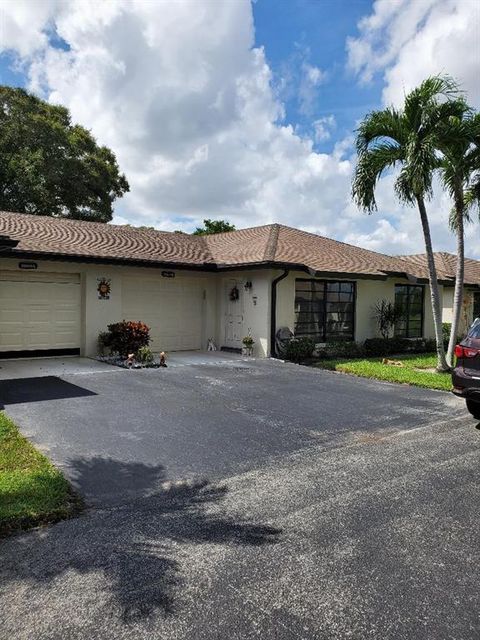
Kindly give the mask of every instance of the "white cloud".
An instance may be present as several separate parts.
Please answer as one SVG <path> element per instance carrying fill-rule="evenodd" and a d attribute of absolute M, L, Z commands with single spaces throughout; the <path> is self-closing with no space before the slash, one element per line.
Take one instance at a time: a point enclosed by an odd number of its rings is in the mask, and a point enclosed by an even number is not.
<path fill-rule="evenodd" d="M 458 80 L 468 95 L 469 100 L 476 106 L 480 106 L 480 85 L 479 81 L 480 63 L 480 3 L 476 0 L 375 0 L 372 15 L 363 18 L 359 24 L 360 35 L 347 41 L 350 68 L 366 83 L 377 73 L 382 72 L 385 83 L 383 94 L 384 103 L 401 104 L 405 93 L 415 87 L 427 76 L 442 73 L 448 73 Z"/>
<path fill-rule="evenodd" d="M 334 115 L 331 115 L 317 119 L 313 122 L 314 136 L 315 142 L 322 142 L 330 139 L 332 132 L 336 125 L 336 121 Z"/>
<path fill-rule="evenodd" d="M 300 111 L 302 114 L 309 116 L 313 115 L 318 97 L 318 89 L 321 84 L 325 82 L 327 75 L 321 68 L 304 61 L 301 66 L 300 72 L 301 74 L 298 90 L 298 96 Z"/>
<path fill-rule="evenodd" d="M 39 49 L 43 48 L 47 43 L 47 32 L 50 20 L 58 6 L 58 0 L 45 0 L 29 2 L 17 2 L 13 0 L 5 0 L 0 5 L 0 49 L 17 51 L 23 56 L 30 54 Z"/>
<path fill-rule="evenodd" d="M 166 228 L 194 228 L 203 217 L 226 217 L 241 227 L 276 220 L 298 225 L 329 219 L 348 191 L 351 165 L 344 157 L 315 153 L 312 141 L 299 137 L 291 126 L 282 124 L 284 109 L 271 87 L 271 73 L 262 48 L 253 48 L 253 18 L 249 1 L 219 3 L 213 0 L 160 3 L 137 0 L 120 0 L 104 3 L 71 0 L 54 5 L 37 21 L 31 35 L 33 46 L 26 50 L 19 45 L 15 48 L 29 74 L 30 87 L 50 100 L 69 106 L 73 119 L 89 127 L 100 142 L 112 147 L 131 184 L 131 192 L 116 205 L 116 219 Z M 305 87 L 315 88 L 323 81 L 323 72 L 316 66 L 304 63 Z M 45 36 L 45 30 L 55 28 L 55 35 L 68 45 L 65 49 L 52 46 Z M 308 100 L 307 88 L 302 99 Z"/>

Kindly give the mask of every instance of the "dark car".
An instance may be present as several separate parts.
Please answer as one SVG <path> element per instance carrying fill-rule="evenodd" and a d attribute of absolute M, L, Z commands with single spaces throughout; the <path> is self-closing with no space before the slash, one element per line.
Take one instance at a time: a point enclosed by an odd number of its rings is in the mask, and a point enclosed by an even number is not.
<path fill-rule="evenodd" d="M 476 318 L 469 330 L 466 337 L 455 347 L 456 364 L 452 373 L 453 393 L 458 396 L 465 398 L 468 411 L 477 419 L 480 420 L 480 318 Z"/>

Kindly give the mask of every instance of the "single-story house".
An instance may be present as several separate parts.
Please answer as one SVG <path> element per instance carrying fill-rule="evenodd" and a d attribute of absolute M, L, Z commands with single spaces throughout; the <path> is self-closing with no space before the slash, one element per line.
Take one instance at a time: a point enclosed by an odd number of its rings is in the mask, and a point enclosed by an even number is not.
<path fill-rule="evenodd" d="M 426 272 L 419 257 L 392 257 L 278 224 L 270 224 L 216 235 L 202 236 L 40 216 L 0 212 L 0 357 L 64 354 L 96 355 L 98 335 L 111 323 L 121 320 L 141 320 L 150 325 L 153 351 L 204 350 L 210 337 L 220 348 L 239 349 L 246 334 L 254 338 L 256 356 L 267 356 L 274 353 L 276 331 L 287 326 L 298 335 L 310 336 L 318 343 L 345 340 L 363 341 L 378 334 L 371 307 L 381 299 L 394 300 L 405 308 L 405 318 L 395 326 L 395 334 L 406 337 L 434 337 Z M 450 300 L 453 289 L 452 273 L 440 273 L 444 300 Z M 467 285 L 478 297 L 480 270 L 472 267 Z"/>

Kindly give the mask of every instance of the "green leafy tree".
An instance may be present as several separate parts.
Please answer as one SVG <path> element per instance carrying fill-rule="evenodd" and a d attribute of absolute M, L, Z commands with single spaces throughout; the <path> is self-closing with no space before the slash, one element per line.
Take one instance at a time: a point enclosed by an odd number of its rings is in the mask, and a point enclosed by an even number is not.
<path fill-rule="evenodd" d="M 106 147 L 98 146 L 91 133 L 81 126 L 72 124 L 69 112 L 65 107 L 49 104 L 22 89 L 0 86 L 0 209 L 10 211 L 106 222 L 112 219 L 112 203 L 130 189 L 127 180 L 120 172 L 114 153 Z"/>
<path fill-rule="evenodd" d="M 432 177 L 438 166 L 437 137 L 440 124 L 450 117 L 461 114 L 464 101 L 457 99 L 459 89 L 453 80 L 445 76 L 434 76 L 427 79 L 405 97 L 403 108 L 399 110 L 392 107 L 372 112 L 365 117 L 358 130 L 356 142 L 358 157 L 352 188 L 352 195 L 358 206 L 370 213 L 376 210 L 375 190 L 378 180 L 385 171 L 399 166 L 400 170 L 395 183 L 395 192 L 401 202 L 418 206 L 427 257 L 431 296 L 437 351 L 437 369 L 444 372 L 448 369 L 442 337 L 442 330 L 440 297 L 428 218 L 425 202 L 432 194 Z"/>
<path fill-rule="evenodd" d="M 204 219 L 204 227 L 200 227 L 196 229 L 193 233 L 193 235 L 207 235 L 220 233 L 233 231 L 235 230 L 235 226 L 226 221 L 222 220 L 218 220 Z"/>
<path fill-rule="evenodd" d="M 442 123 L 439 135 L 438 145 L 441 156 L 439 166 L 443 185 L 452 198 L 453 206 L 450 222 L 457 238 L 457 248 L 456 271 L 452 318 L 447 354 L 447 362 L 452 366 L 454 350 L 458 334 L 463 301 L 464 285 L 464 224 L 471 221 L 470 214 L 472 208 L 479 205 L 480 199 L 480 114 L 473 112 L 465 102 L 462 114 L 453 115 Z"/>

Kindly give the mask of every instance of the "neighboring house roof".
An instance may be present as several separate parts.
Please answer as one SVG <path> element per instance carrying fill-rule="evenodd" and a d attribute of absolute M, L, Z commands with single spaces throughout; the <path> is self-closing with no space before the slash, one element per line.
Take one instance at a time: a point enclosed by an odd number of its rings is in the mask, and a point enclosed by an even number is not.
<path fill-rule="evenodd" d="M 452 286 L 454 284 L 456 269 L 456 256 L 446 252 L 434 252 L 434 256 L 437 272 L 437 276 L 440 281 L 451 281 Z M 412 255 L 406 255 L 398 256 L 399 259 L 406 263 L 406 269 L 415 273 L 418 278 L 428 278 L 428 271 L 426 254 L 414 254 Z M 469 258 L 465 258 L 465 268 L 464 283 L 467 285 L 480 285 L 480 261 Z"/>
<path fill-rule="evenodd" d="M 212 235 L 200 236 L 108 224 L 6 212 L 0 212 L 0 235 L 19 242 L 16 248 L 4 246 L 9 255 L 107 262 L 125 262 L 134 264 L 179 266 L 211 270 L 244 267 L 271 266 L 304 268 L 313 274 L 342 274 L 385 278 L 388 274 L 409 275 L 420 278 L 428 278 L 424 256 L 409 256 L 393 257 L 279 224 L 271 224 Z M 439 279 L 449 279 L 453 263 L 451 254 L 435 254 L 439 256 L 448 256 L 448 269 L 439 258 Z M 480 285 L 480 263 L 472 260 L 476 267 L 477 281 Z M 469 265 L 468 272 L 473 274 L 474 268 Z"/>

